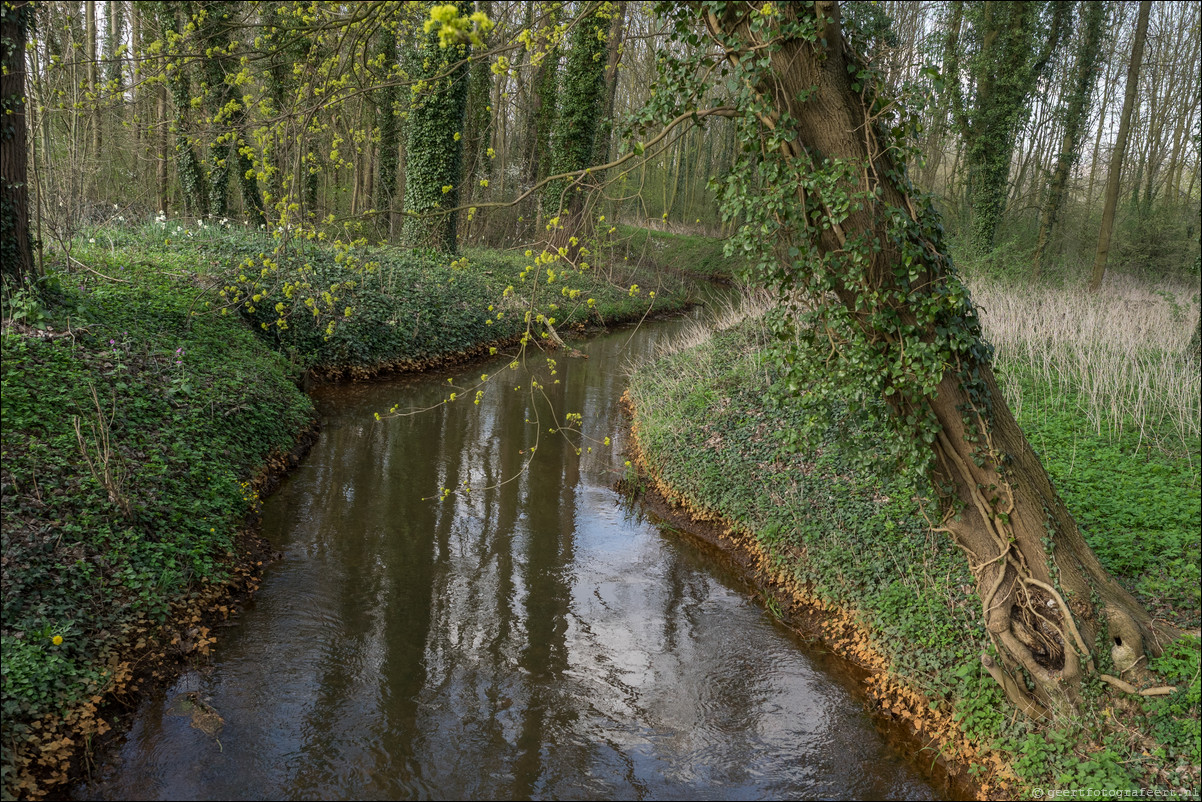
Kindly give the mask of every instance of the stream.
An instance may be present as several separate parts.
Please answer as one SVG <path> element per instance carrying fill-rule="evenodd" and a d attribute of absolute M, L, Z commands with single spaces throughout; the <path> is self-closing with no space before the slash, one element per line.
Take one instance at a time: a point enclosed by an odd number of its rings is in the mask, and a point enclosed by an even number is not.
<path fill-rule="evenodd" d="M 207 664 L 186 673 L 135 711 L 127 738 L 75 797 L 109 799 L 349 799 L 620 798 L 625 799 L 936 798 L 930 779 L 875 727 L 846 669 L 775 621 L 720 558 L 678 533 L 660 530 L 612 488 L 623 474 L 626 422 L 618 406 L 629 362 L 645 358 L 693 322 L 680 318 L 617 331 L 577 344 L 589 358 L 557 357 L 556 373 L 540 371 L 548 401 L 529 391 L 527 373 L 507 370 L 507 360 L 376 383 L 324 386 L 314 392 L 324 428 L 310 454 L 263 507 L 263 534 L 283 556 L 266 569 L 260 591 L 220 637 Z M 565 412 L 582 413 L 582 439 L 548 432 Z M 401 412 L 435 406 L 431 411 L 376 423 L 372 415 L 395 405 Z M 473 386 L 482 373 L 495 374 L 477 406 Z M 437 405 L 453 391 L 455 403 Z"/>

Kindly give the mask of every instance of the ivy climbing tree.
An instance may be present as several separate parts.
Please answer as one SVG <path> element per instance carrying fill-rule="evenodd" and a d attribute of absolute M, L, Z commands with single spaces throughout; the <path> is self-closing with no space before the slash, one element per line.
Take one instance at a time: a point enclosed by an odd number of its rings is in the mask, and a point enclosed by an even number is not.
<path fill-rule="evenodd" d="M 1070 172 L 1080 158 L 1080 146 L 1088 119 L 1093 86 L 1096 78 L 1108 6 L 1102 2 L 1084 2 L 1079 4 L 1081 8 L 1081 31 L 1064 111 L 1064 130 L 1057 159 L 1041 214 L 1041 222 L 1034 258 L 1034 278 L 1039 278 L 1047 248 L 1063 207 Z"/>
<path fill-rule="evenodd" d="M 932 528 L 947 535 L 965 552 L 974 575 L 990 642 L 979 658 L 1013 703 L 1034 717 L 1076 707 L 1084 679 L 1093 676 L 1128 691 L 1164 635 L 1137 601 L 1105 571 L 1084 540 L 998 390 L 979 317 L 950 260 L 939 219 L 924 196 L 912 189 L 903 167 L 917 129 L 915 118 L 888 97 L 880 74 L 860 61 L 844 42 L 836 3 L 782 4 L 707 2 L 699 8 L 679 5 L 673 13 L 679 37 L 696 39 L 695 16 L 699 12 L 737 106 L 745 154 L 723 186 L 723 217 L 743 220 L 732 246 L 753 257 L 753 278 L 778 291 L 784 305 L 775 322 L 784 346 L 778 364 L 784 384 L 815 397 L 838 380 L 886 400 L 897 424 L 896 455 L 906 469 L 929 473 L 941 499 Z M 821 359 L 796 360 L 793 348 L 811 348 Z M 816 363 L 823 367 L 811 373 L 798 366 Z"/>
<path fill-rule="evenodd" d="M 198 33 L 205 56 L 204 69 L 209 131 L 209 212 L 215 216 L 226 216 L 229 212 L 228 187 L 231 170 L 230 159 L 235 158 L 238 169 L 237 175 L 248 217 L 258 224 L 264 223 L 263 205 L 251 159 L 248 153 L 243 132 L 246 116 L 246 109 L 243 98 L 235 97 L 237 75 L 231 31 L 235 29 L 237 4 L 224 0 L 204 4 Z"/>
<path fill-rule="evenodd" d="M 25 109 L 26 103 L 25 80 L 25 54 L 27 34 L 33 17 L 33 3 L 5 0 L 0 7 L 0 62 L 3 72 L 0 82 L 0 220 L 0 263 L 5 291 L 18 284 L 28 284 L 34 272 L 29 223 Z"/>
<path fill-rule="evenodd" d="M 189 135 L 190 125 L 188 119 L 192 94 L 189 76 L 190 66 L 185 54 L 186 33 L 193 29 L 192 23 L 182 21 L 191 11 L 191 2 L 177 3 L 159 1 L 155 6 L 164 32 L 164 47 L 169 58 L 166 66 L 167 78 L 176 112 L 172 128 L 175 139 L 176 166 L 186 211 L 194 216 L 203 217 L 208 215 L 208 190 L 206 178 L 200 162 L 194 151 Z"/>
<path fill-rule="evenodd" d="M 968 26 L 958 40 L 966 44 L 967 56 L 957 56 L 945 65 L 955 119 L 966 144 L 969 199 L 972 217 L 969 245 L 976 254 L 988 254 L 993 248 L 999 223 L 1005 213 L 1010 166 L 1016 139 L 1028 116 L 1030 101 L 1055 50 L 1064 36 L 1068 2 L 1054 1 L 1049 3 L 1013 0 L 967 3 L 956 0 L 952 16 L 962 13 Z M 966 61 L 969 92 L 964 92 L 961 86 L 960 62 Z"/>
<path fill-rule="evenodd" d="M 462 1 L 432 8 L 432 16 L 412 55 L 413 99 L 407 123 L 404 208 L 407 216 L 402 229 L 403 242 L 412 247 L 434 247 L 449 254 L 457 251 L 457 229 L 460 186 L 463 170 L 463 139 L 469 74 L 468 57 L 470 44 L 439 24 L 450 20 L 470 18 L 470 3 Z"/>
<path fill-rule="evenodd" d="M 590 4 L 579 16 L 571 33 L 565 68 L 560 86 L 556 118 L 551 141 L 551 175 L 583 170 L 592 164 L 606 92 L 606 42 L 613 10 L 611 2 Z M 583 233 L 583 190 L 590 184 L 584 175 L 572 181 L 561 179 L 550 182 L 544 191 L 542 204 L 544 219 L 555 219 L 552 247 L 563 250 L 571 259 Z"/>

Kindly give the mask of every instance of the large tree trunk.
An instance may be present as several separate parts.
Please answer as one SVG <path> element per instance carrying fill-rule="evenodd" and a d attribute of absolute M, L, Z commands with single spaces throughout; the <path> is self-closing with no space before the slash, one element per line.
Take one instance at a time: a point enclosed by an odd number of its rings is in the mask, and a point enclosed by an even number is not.
<path fill-rule="evenodd" d="M 5 10 L 0 27 L 0 63 L 3 67 L 3 75 L 0 79 L 0 216 L 0 268 L 6 290 L 18 284 L 28 283 L 33 277 L 34 271 L 29 225 L 25 107 L 26 101 L 25 80 L 26 76 L 25 57 L 26 35 L 33 16 L 33 7 L 31 3 L 15 2 Z"/>
<path fill-rule="evenodd" d="M 775 281 L 790 292 L 809 288 L 817 299 L 834 294 L 862 351 L 889 377 L 880 382 L 892 409 L 934 450 L 934 486 L 946 489 L 938 530 L 947 533 L 967 554 L 981 597 L 986 628 L 1001 660 L 984 653 L 980 659 L 1016 705 L 1033 716 L 1073 705 L 1083 676 L 1099 671 L 1092 650 L 1105 641 L 1118 671 L 1135 680 L 1144 652 L 1159 653 L 1158 631 L 1141 605 L 1109 576 L 1088 547 L 998 390 L 977 316 L 946 255 L 935 214 L 914 192 L 889 153 L 899 143 L 867 116 L 874 96 L 856 83 L 867 79 L 841 36 L 838 7 L 832 2 L 817 2 L 812 13 L 799 5 L 777 6 L 778 14 L 765 17 L 755 4 L 729 3 L 724 13 L 705 12 L 709 35 L 725 49 L 731 69 L 753 89 L 749 103 L 758 117 L 765 159 L 774 156 L 776 204 L 756 198 L 762 210 L 756 226 L 777 240 Z M 906 380 L 926 370 L 940 371 L 930 382 Z M 840 199 L 852 199 L 841 212 L 831 212 Z M 837 159 L 847 166 L 836 174 L 829 171 Z M 768 56 L 767 67 L 745 66 Z M 739 62 L 746 52 L 756 52 L 757 59 Z M 838 175 L 833 184 L 815 174 Z"/>
<path fill-rule="evenodd" d="M 1147 31 L 1151 5 L 1150 0 L 1141 0 L 1127 76 L 1126 89 L 1123 108 L 1121 113 L 1119 129 L 1111 161 L 1105 196 L 1105 202 L 1097 249 L 1089 287 L 1092 292 L 1099 289 L 1105 273 L 1119 192 L 1119 186 L 1132 113 L 1134 107 L 1139 74 Z"/>

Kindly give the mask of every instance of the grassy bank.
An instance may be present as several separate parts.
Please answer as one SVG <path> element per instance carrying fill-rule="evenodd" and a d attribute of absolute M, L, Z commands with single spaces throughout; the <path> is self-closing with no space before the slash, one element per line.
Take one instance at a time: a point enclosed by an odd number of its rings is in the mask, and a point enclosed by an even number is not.
<path fill-rule="evenodd" d="M 166 222 L 93 231 L 74 241 L 39 298 L 19 293 L 4 309 L 2 389 L 3 657 L 4 795 L 32 795 L 63 779 L 90 739 L 108 729 L 103 706 L 116 696 L 127 697 L 138 670 L 208 648 L 210 617 L 230 614 L 232 595 L 252 587 L 255 556 L 242 535 L 257 511 L 259 482 L 268 470 L 279 470 L 313 423 L 313 407 L 299 387 L 305 374 L 360 377 L 397 369 L 416 369 L 513 343 L 527 330 L 541 340 L 540 314 L 562 332 L 682 309 L 690 300 L 690 286 L 678 273 L 649 261 L 599 262 L 582 271 L 538 265 L 524 252 L 472 251 L 455 260 L 385 248 L 337 247 L 307 240 L 286 245 L 264 232 L 218 225 Z"/>
<path fill-rule="evenodd" d="M 1153 666 L 1179 693 L 1157 700 L 1117 700 L 1093 687 L 1084 717 L 1041 727 L 1013 715 L 977 657 L 988 647 L 973 581 L 964 557 L 947 538 L 930 533 L 918 502 L 933 495 L 923 484 L 892 475 L 883 459 L 867 472 L 861 466 L 887 436 L 883 409 L 861 409 L 834 398 L 826 426 L 815 430 L 796 407 L 776 397 L 764 326 L 752 318 L 638 370 L 631 380 L 637 435 L 645 467 L 670 495 L 694 512 L 719 516 L 744 535 L 764 568 L 809 604 L 833 611 L 827 638 L 836 649 L 881 671 L 872 687 L 885 709 L 916 721 L 932 752 L 972 767 L 978 783 L 993 792 L 1031 793 L 1033 788 L 1187 788 L 1195 796 L 1198 788 L 1199 641 L 1196 635 L 1174 644 Z M 1140 420 L 1127 409 L 1116 425 L 1106 425 L 1109 403 L 1087 389 L 1091 362 L 1071 362 L 1071 353 L 1091 351 L 1089 343 L 1077 342 L 1052 354 L 1018 349 L 1014 330 L 999 354 L 1008 396 L 1017 400 L 1022 423 L 1100 559 L 1158 615 L 1189 629 L 1198 626 L 1199 446 L 1185 421 L 1193 412 L 1151 402 Z M 1176 381 L 1197 383 L 1197 363 L 1176 349 Z M 816 430 L 795 454 L 781 450 L 782 434 Z M 1028 309 L 1028 339 L 1047 332 Z M 1056 373 L 1060 384 L 1050 384 L 1045 359 L 1067 367 Z M 1004 296 L 1019 304 L 1020 293 L 995 286 L 995 304 Z M 1154 332 L 1145 347 L 1161 351 L 1167 341 Z M 1024 289 L 1027 302 L 1055 303 Z M 1186 341 L 1194 320 L 1179 319 Z M 1081 326 L 1082 338 L 1097 336 L 1096 330 Z"/>
<path fill-rule="evenodd" d="M 185 621 L 182 632 L 164 627 L 214 597 L 209 591 L 242 586 L 239 531 L 256 500 L 251 482 L 274 454 L 288 452 L 312 420 L 312 408 L 285 359 L 267 349 L 237 317 L 189 316 L 195 290 L 186 282 L 147 270 L 127 272 L 127 283 L 97 282 L 53 292 L 44 310 L 53 331 L 6 327 L 2 335 L 2 411 L 3 648 L 4 781 L 6 793 L 31 793 L 40 778 L 63 779 L 76 747 L 108 728 L 96 715 L 107 694 L 124 691 L 135 661 L 165 657 L 176 637 L 208 640 L 198 621 Z"/>

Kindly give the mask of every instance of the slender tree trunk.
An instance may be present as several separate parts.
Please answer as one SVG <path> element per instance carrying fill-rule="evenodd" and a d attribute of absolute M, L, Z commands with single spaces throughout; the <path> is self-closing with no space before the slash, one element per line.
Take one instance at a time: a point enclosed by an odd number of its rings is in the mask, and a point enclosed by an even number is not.
<path fill-rule="evenodd" d="M 96 0 L 85 0 L 86 28 L 86 47 L 88 91 L 91 96 L 90 104 L 91 108 L 91 143 L 90 154 L 93 164 L 88 166 L 95 177 L 92 191 L 97 192 L 100 176 L 100 151 L 102 142 L 101 121 L 101 108 L 98 55 L 97 51 Z"/>
<path fill-rule="evenodd" d="M 877 128 L 869 118 L 866 101 L 850 74 L 862 67 L 841 36 L 837 5 L 820 0 L 811 12 L 795 4 L 752 28 L 749 4 L 729 3 L 723 11 L 703 10 L 706 27 L 735 70 L 756 70 L 747 81 L 756 94 L 750 107 L 760 121 L 764 158 L 777 160 L 780 180 L 770 191 L 792 186 L 794 209 L 760 205 L 761 225 L 779 219 L 776 265 L 793 266 L 782 287 L 805 288 L 815 260 L 838 253 L 840 260 L 822 264 L 821 294 L 834 293 L 864 345 L 886 365 L 903 365 L 896 344 L 917 328 L 923 343 L 950 356 L 934 391 L 904 388 L 885 398 L 899 415 L 932 422 L 922 431 L 934 455 L 935 487 L 951 488 L 938 530 L 947 533 L 965 551 L 976 580 L 987 630 L 999 655 L 981 654 L 981 662 L 1019 708 L 1034 716 L 1075 706 L 1081 681 L 1088 674 L 1101 678 L 1093 650 L 1103 642 L 1119 672 L 1136 672 L 1145 653 L 1160 649 L 1149 614 L 1101 566 L 1055 492 L 1044 469 L 1001 397 L 980 332 L 979 317 L 967 299 L 953 311 L 942 299 L 967 296 L 947 259 L 933 211 L 913 192 L 882 143 L 893 134 Z M 815 183 L 811 172 L 826 169 L 818 159 L 841 159 L 857 167 L 841 174 L 834 190 Z M 827 200 L 841 197 L 871 198 L 834 216 Z M 974 343 L 967 347 L 945 344 L 947 326 L 962 330 Z M 847 253 L 865 253 L 866 264 L 854 266 Z M 754 51 L 751 68 L 741 66 L 740 57 Z M 814 216 L 827 222 L 801 229 Z M 810 255 L 797 259 L 801 247 Z"/>
<path fill-rule="evenodd" d="M 929 133 L 925 164 L 922 173 L 923 188 L 932 192 L 938 179 L 939 168 L 943 160 L 947 127 L 947 119 L 950 112 L 948 93 L 946 89 L 940 96 L 934 112 L 934 120 Z M 952 2 L 946 27 L 943 56 L 941 69 L 945 76 L 954 76 L 958 81 L 959 71 L 959 40 L 963 23 L 964 2 Z"/>
<path fill-rule="evenodd" d="M 1122 3 L 1114 11 L 1114 21 L 1107 36 L 1108 44 L 1107 53 L 1102 63 L 1102 69 L 1105 70 L 1097 127 L 1094 140 L 1088 186 L 1086 193 L 1086 214 L 1087 218 L 1091 215 L 1094 202 L 1099 160 L 1101 156 L 1101 144 L 1115 84 L 1117 80 L 1117 69 L 1112 76 L 1110 70 L 1117 50 L 1119 34 L 1122 28 L 1124 15 Z"/>
<path fill-rule="evenodd" d="M 551 145 L 551 175 L 586 169 L 592 162 L 606 85 L 603 62 L 605 33 L 610 26 L 601 4 L 590 3 L 582 9 L 583 17 L 573 30 L 560 92 L 560 103 Z M 552 248 L 574 261 L 582 240 L 588 232 L 589 221 L 583 219 L 584 193 L 592 183 L 590 178 L 583 176 L 576 179 L 552 181 L 543 192 L 543 217 L 558 219 L 550 243 Z"/>
<path fill-rule="evenodd" d="M 165 85 L 160 84 L 157 91 L 157 127 L 158 163 L 157 176 L 158 208 L 160 212 L 165 214 L 168 209 L 168 164 L 169 160 L 168 139 L 168 130 L 170 125 L 167 114 L 167 89 Z"/>
<path fill-rule="evenodd" d="M 1118 135 L 1111 161 L 1100 233 L 1089 289 L 1094 292 L 1099 289 L 1105 274 L 1119 192 L 1119 183 L 1121 176 L 1124 156 L 1136 94 L 1151 6 L 1150 0 L 1141 0 L 1127 76 L 1127 82 Z"/>
<path fill-rule="evenodd" d="M 397 105 L 400 99 L 399 86 L 391 85 L 375 92 L 374 99 L 380 131 L 379 156 L 377 160 L 379 175 L 376 184 L 376 207 L 387 215 L 387 228 L 389 240 L 396 236 L 400 219 L 394 204 L 397 190 L 399 161 L 398 157 L 400 134 L 400 123 Z M 377 55 L 382 55 L 389 68 L 389 81 L 399 80 L 394 73 L 398 70 L 397 40 L 395 30 L 386 29 L 381 32 Z"/>
<path fill-rule="evenodd" d="M 601 113 L 592 160 L 594 164 L 604 164 L 610 160 L 611 143 L 621 55 L 626 13 L 626 0 L 620 0 L 615 4 L 607 41 L 607 58 L 605 70 L 606 87 L 604 103 Z"/>
<path fill-rule="evenodd" d="M 142 11 L 138 4 L 131 2 L 130 7 L 131 45 L 128 56 L 130 63 L 131 91 L 131 114 L 134 123 L 135 151 L 140 155 L 144 153 L 144 128 L 145 122 L 141 105 L 143 101 L 143 93 L 140 84 L 142 77 L 142 71 L 139 59 L 143 51 L 142 36 Z"/>
<path fill-rule="evenodd" d="M 489 181 L 491 161 L 487 155 L 492 132 L 493 114 L 491 100 L 492 75 L 488 57 L 483 57 L 473 61 L 469 71 L 463 154 L 464 173 L 461 180 L 468 188 L 462 199 L 468 202 L 481 199 L 488 190 L 488 185 L 481 186 L 480 181 Z M 484 1 L 478 3 L 479 10 L 487 15 L 491 14 L 491 2 Z"/>

